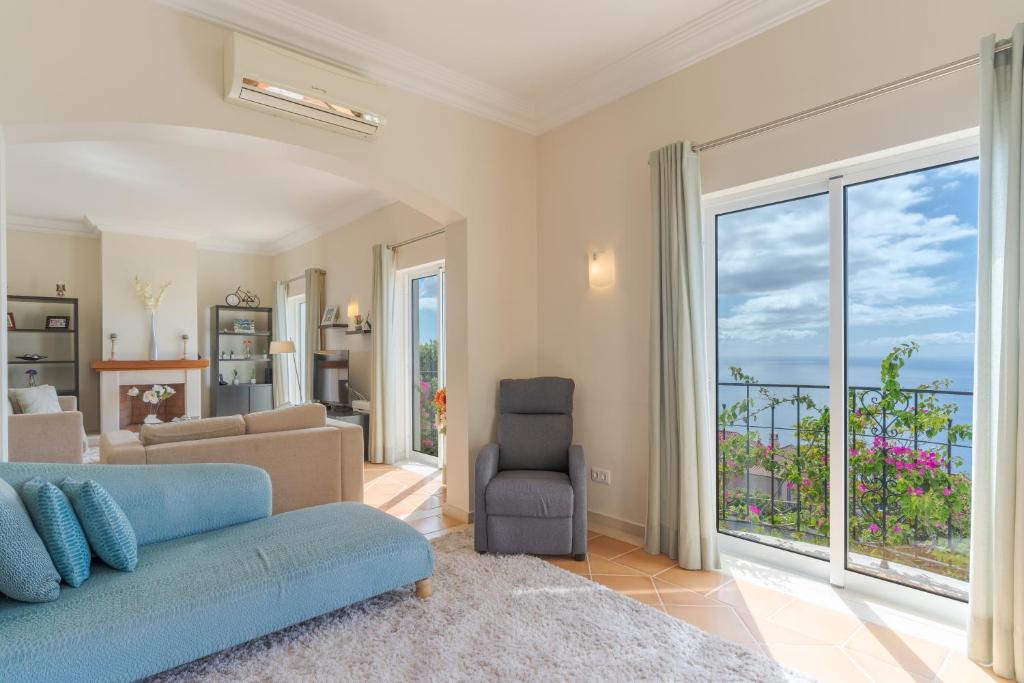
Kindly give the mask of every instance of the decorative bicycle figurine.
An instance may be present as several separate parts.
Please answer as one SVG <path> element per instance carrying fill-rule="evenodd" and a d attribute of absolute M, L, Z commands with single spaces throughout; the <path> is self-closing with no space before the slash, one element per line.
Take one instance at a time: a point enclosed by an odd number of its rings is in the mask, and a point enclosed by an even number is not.
<path fill-rule="evenodd" d="M 239 286 L 235 292 L 230 293 L 225 297 L 225 301 L 228 306 L 237 307 L 243 305 L 247 307 L 254 308 L 260 306 L 260 298 L 250 291 Z"/>

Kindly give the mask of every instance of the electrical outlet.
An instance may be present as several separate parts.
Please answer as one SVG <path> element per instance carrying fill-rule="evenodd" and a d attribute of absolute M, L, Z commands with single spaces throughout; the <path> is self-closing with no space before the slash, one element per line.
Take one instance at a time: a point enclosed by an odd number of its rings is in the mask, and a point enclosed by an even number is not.
<path fill-rule="evenodd" d="M 610 485 L 611 481 L 611 474 L 610 470 L 594 468 L 591 468 L 591 480 L 596 483 L 607 485 Z"/>

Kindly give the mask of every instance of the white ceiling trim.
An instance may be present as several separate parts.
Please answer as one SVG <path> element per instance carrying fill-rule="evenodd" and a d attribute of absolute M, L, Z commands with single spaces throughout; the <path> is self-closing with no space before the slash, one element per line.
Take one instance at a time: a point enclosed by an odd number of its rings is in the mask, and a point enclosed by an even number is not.
<path fill-rule="evenodd" d="M 351 67 L 373 80 L 414 93 L 527 132 L 535 133 L 536 105 L 530 101 L 433 62 L 281 0 L 155 0 L 159 3 L 232 28 L 257 35 Z"/>
<path fill-rule="evenodd" d="M 532 101 L 443 66 L 281 0 L 155 0 L 162 4 L 244 32 L 251 33 L 347 65 L 382 83 L 414 93 L 533 134 L 543 133 L 670 75 L 827 2 L 829 0 L 731 0 L 572 85 L 537 102 Z"/>
<path fill-rule="evenodd" d="M 664 78 L 823 4 L 829 0 L 732 0 L 699 17 L 540 103 L 540 118 L 537 127 L 543 133 Z"/>
<path fill-rule="evenodd" d="M 95 239 L 99 237 L 99 231 L 95 225 L 86 218 L 79 220 L 73 220 L 44 218 L 19 215 L 8 215 L 7 226 L 10 230 Z"/>

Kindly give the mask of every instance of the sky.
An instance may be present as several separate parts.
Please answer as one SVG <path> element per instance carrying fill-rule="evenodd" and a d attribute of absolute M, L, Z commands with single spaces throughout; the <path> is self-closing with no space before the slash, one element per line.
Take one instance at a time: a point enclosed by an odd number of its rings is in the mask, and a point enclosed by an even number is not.
<path fill-rule="evenodd" d="M 417 306 L 420 323 L 418 331 L 419 333 L 417 343 L 426 343 L 438 339 L 438 294 L 439 276 L 433 275 L 414 280 L 414 293 L 418 294 L 413 303 Z"/>
<path fill-rule="evenodd" d="M 933 169 L 847 186 L 848 370 L 852 384 L 877 386 L 879 361 L 898 342 L 914 340 L 922 349 L 904 370 L 905 387 L 943 378 L 953 379 L 955 389 L 971 391 L 977 240 L 977 160 L 969 160 Z M 729 365 L 739 365 L 762 382 L 827 384 L 828 302 L 828 196 L 817 195 L 718 216 L 718 329 L 720 374 L 727 374 Z"/>

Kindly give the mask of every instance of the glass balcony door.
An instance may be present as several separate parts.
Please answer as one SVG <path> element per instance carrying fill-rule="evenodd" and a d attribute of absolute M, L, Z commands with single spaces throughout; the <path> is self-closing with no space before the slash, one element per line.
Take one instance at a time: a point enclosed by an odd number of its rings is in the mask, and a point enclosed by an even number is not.
<path fill-rule="evenodd" d="M 713 258 L 718 514 L 719 533 L 827 561 L 827 576 L 836 586 L 879 579 L 965 601 L 969 547 L 971 436 L 976 265 L 977 167 L 969 141 L 825 170 L 774 188 L 761 187 L 709 202 L 708 225 L 714 225 L 708 260 Z"/>

